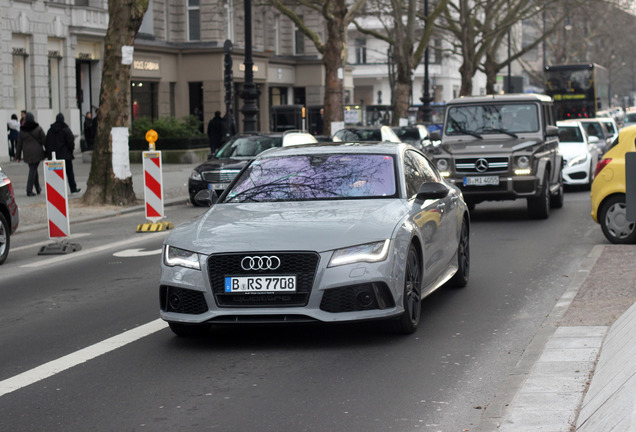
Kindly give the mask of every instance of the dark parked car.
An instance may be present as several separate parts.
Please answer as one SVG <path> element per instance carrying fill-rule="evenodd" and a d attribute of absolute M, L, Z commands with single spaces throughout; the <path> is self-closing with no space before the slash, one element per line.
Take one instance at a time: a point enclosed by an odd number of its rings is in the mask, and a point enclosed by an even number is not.
<path fill-rule="evenodd" d="M 290 131 L 283 133 L 245 133 L 233 136 L 223 145 L 213 158 L 197 166 L 192 172 L 188 182 L 188 187 L 190 199 L 193 205 L 197 206 L 194 196 L 201 190 L 212 189 L 219 195 L 223 192 L 234 178 L 248 162 L 261 152 L 270 148 L 300 144 L 317 143 L 316 139 L 310 133 L 295 131 Z"/>
<path fill-rule="evenodd" d="M 0 264 L 4 263 L 8 256 L 10 245 L 10 237 L 17 229 L 19 221 L 19 210 L 15 198 L 12 183 L 0 166 Z"/>

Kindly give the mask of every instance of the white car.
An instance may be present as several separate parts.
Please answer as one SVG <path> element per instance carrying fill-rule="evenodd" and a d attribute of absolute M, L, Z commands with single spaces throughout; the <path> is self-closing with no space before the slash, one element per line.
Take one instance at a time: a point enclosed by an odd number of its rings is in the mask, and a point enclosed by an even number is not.
<path fill-rule="evenodd" d="M 589 136 L 580 121 L 572 120 L 556 122 L 559 132 L 559 150 L 563 157 L 564 163 L 562 174 L 565 185 L 581 185 L 590 186 L 593 179 L 593 174 L 599 158 L 599 151 L 597 146 L 598 138 L 593 136 Z"/>

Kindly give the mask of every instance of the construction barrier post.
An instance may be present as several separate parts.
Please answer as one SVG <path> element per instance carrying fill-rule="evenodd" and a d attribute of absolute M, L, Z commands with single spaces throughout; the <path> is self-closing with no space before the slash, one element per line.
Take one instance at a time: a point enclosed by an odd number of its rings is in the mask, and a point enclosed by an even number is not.
<path fill-rule="evenodd" d="M 153 232 L 166 230 L 174 227 L 173 223 L 165 221 L 158 222 L 164 218 L 163 193 L 162 164 L 160 151 L 155 151 L 155 143 L 158 137 L 157 133 L 151 129 L 146 134 L 146 138 L 149 144 L 149 151 L 143 152 L 144 187 L 145 215 L 150 222 L 138 225 L 136 232 Z"/>
<path fill-rule="evenodd" d="M 44 162 L 44 178 L 46 198 L 47 220 L 49 239 L 57 241 L 56 242 L 40 248 L 38 255 L 63 254 L 76 251 L 81 249 L 80 245 L 66 241 L 70 234 L 70 227 L 68 197 L 68 191 L 66 179 L 65 164 L 65 160 L 56 160 L 55 152 L 53 155 L 53 160 Z"/>

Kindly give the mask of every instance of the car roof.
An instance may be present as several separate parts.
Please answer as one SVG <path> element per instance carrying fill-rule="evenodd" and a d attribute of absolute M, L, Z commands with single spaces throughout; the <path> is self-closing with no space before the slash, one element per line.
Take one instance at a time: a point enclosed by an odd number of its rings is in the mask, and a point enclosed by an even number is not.
<path fill-rule="evenodd" d="M 552 98 L 549 96 L 541 94 L 506 94 L 502 95 L 474 96 L 464 96 L 450 100 L 447 105 L 456 104 L 475 104 L 479 103 L 506 102 L 552 102 Z"/>
<path fill-rule="evenodd" d="M 319 143 L 268 149 L 256 156 L 257 159 L 272 157 L 283 155 L 295 155 L 318 154 L 332 153 L 333 154 L 341 153 L 358 154 L 376 154 L 399 155 L 406 148 L 415 149 L 410 144 L 389 142 L 334 142 L 330 143 L 320 142 Z"/>

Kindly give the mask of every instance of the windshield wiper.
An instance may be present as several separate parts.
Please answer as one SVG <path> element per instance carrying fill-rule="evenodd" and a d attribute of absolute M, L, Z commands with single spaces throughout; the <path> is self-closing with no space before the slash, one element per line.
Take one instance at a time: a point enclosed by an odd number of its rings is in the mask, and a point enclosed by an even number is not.
<path fill-rule="evenodd" d="M 458 132 L 469 135 L 473 136 L 479 139 L 483 139 L 483 137 L 479 134 L 477 132 L 469 131 L 465 129 L 461 126 L 459 124 L 456 120 L 452 119 L 451 120 L 452 125 L 456 128 Z"/>
<path fill-rule="evenodd" d="M 518 138 L 518 135 L 512 132 L 502 128 L 482 128 L 478 131 L 485 132 L 498 132 L 503 133 L 515 138 Z"/>

